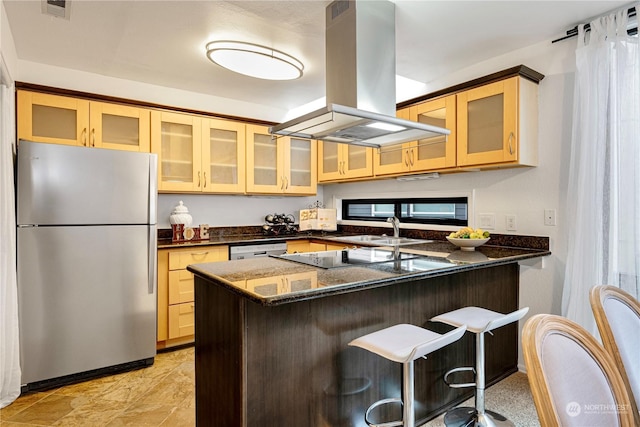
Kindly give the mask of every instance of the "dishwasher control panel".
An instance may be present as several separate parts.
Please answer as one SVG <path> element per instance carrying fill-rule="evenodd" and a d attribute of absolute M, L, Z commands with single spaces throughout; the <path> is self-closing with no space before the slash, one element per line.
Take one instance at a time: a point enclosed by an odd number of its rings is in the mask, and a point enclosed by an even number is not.
<path fill-rule="evenodd" d="M 286 242 L 281 242 L 279 243 L 264 243 L 245 245 L 231 245 L 229 248 L 229 259 L 231 260 L 246 259 L 260 257 L 265 257 L 271 255 L 281 255 L 287 253 L 287 246 Z"/>

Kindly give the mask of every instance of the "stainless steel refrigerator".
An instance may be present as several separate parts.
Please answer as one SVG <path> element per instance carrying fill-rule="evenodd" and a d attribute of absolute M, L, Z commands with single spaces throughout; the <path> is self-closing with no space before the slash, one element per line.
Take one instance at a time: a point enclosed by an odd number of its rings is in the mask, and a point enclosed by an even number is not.
<path fill-rule="evenodd" d="M 49 387 L 112 371 L 152 364 L 156 353 L 156 313 L 157 257 L 156 252 L 157 156 L 152 154 L 19 141 L 17 153 L 16 203 L 17 207 L 17 261 L 21 362 L 23 391 Z"/>

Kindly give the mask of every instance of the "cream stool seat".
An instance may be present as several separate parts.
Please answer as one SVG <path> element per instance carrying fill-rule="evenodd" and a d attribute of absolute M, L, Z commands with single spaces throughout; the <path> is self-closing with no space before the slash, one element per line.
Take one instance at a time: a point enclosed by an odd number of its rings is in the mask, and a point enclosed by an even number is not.
<path fill-rule="evenodd" d="M 514 424 L 501 415 L 485 409 L 485 363 L 484 334 L 500 327 L 520 320 L 529 311 L 528 307 L 506 314 L 500 313 L 479 307 L 465 307 L 433 317 L 431 321 L 445 323 L 455 327 L 466 324 L 468 331 L 476 334 L 476 362 L 475 367 L 461 367 L 452 369 L 445 374 L 444 380 L 450 387 L 457 388 L 475 386 L 475 408 L 458 407 L 448 411 L 444 419 L 446 425 L 451 427 L 464 426 L 513 426 Z M 470 383 L 452 384 L 448 379 L 451 374 L 462 371 L 475 371 L 475 382 Z"/>
<path fill-rule="evenodd" d="M 389 427 L 396 426 L 415 427 L 414 402 L 414 360 L 418 359 L 455 341 L 462 337 L 466 329 L 466 325 L 460 325 L 455 329 L 445 334 L 439 334 L 417 326 L 406 324 L 398 324 L 355 339 L 348 344 L 352 346 L 356 346 L 362 348 L 392 361 L 403 364 L 403 398 L 392 398 L 380 400 L 372 404 L 365 413 L 365 422 L 370 426 Z M 403 407 L 403 417 L 402 421 L 396 421 L 379 424 L 374 424 L 370 421 L 369 416 L 372 410 L 377 407 L 389 403 L 401 403 Z"/>

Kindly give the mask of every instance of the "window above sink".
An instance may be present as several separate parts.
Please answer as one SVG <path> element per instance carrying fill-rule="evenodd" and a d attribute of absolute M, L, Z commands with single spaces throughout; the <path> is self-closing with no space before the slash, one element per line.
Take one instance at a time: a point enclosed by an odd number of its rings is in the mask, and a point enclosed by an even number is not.
<path fill-rule="evenodd" d="M 342 220 L 373 221 L 378 222 L 386 220 L 386 218 L 396 216 L 401 223 L 446 225 L 459 227 L 468 226 L 469 222 L 468 214 L 469 210 L 469 204 L 468 197 L 413 197 L 411 198 L 399 198 L 383 199 L 379 198 L 359 199 L 342 199 Z"/>

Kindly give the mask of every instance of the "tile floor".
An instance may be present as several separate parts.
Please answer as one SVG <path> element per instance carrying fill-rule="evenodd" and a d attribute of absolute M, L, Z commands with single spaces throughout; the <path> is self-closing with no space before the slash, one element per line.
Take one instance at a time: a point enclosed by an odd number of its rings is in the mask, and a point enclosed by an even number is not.
<path fill-rule="evenodd" d="M 28 427 L 43 426 L 86 427 L 146 426 L 157 427 L 195 427 L 194 347 L 158 354 L 152 367 L 42 392 L 29 393 L 19 397 L 15 402 L 0 411 L 0 427 Z M 540 427 L 525 373 L 516 373 L 487 390 L 487 406 L 505 415 L 520 427 Z M 422 426 L 425 427 L 443 427 L 442 416 Z M 471 399 L 462 406 L 473 405 Z"/>
<path fill-rule="evenodd" d="M 63 387 L 43 392 L 29 393 L 21 396 L 9 406 L 0 410 L 0 427 L 62 426 L 69 427 L 103 426 L 108 427 L 124 426 L 179 427 L 195 427 L 194 354 L 194 347 L 169 352 L 159 353 L 151 367 Z"/>

